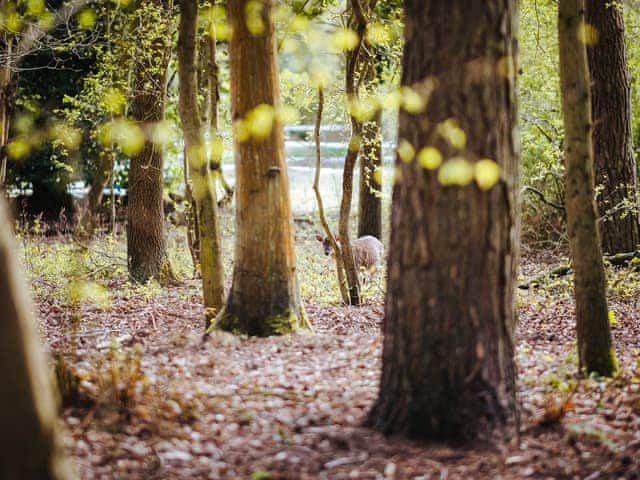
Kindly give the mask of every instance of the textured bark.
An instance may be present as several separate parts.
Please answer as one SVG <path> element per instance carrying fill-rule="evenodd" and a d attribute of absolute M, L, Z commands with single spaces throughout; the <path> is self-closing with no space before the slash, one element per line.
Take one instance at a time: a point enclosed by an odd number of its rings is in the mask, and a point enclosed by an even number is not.
<path fill-rule="evenodd" d="M 2 301 L 2 314 L 0 324 L 0 375 L 2 379 L 2 394 L 0 405 L 0 478 L 32 480 L 51 479 L 61 480 L 75 478 L 56 438 L 56 419 L 57 409 L 48 367 L 38 340 L 35 321 L 26 286 L 21 274 L 16 255 L 17 248 L 11 235 L 10 220 L 4 199 L 0 197 L 0 297 Z"/>
<path fill-rule="evenodd" d="M 632 139 L 630 77 L 627 60 L 624 32 L 624 13 L 621 4 L 598 1 L 586 1 L 586 21 L 597 31 L 597 41 L 587 49 L 591 81 L 595 183 L 603 187 L 597 198 L 599 214 L 603 219 L 601 226 L 601 238 L 603 251 L 612 254 L 634 251 L 640 242 L 640 235 L 638 222 L 637 181 L 636 163 L 633 154 Z"/>
<path fill-rule="evenodd" d="M 382 231 L 381 185 L 373 174 L 382 167 L 382 113 L 380 109 L 372 120 L 365 123 L 362 134 L 363 142 L 360 157 L 359 219 L 358 228 L 358 237 L 369 235 L 381 239 Z"/>
<path fill-rule="evenodd" d="M 142 150 L 131 158 L 129 174 L 127 240 L 129 274 L 135 281 L 145 282 L 152 277 L 164 281 L 173 277 L 167 254 L 164 226 L 163 203 L 163 153 L 161 147 L 155 144 L 146 136 Z M 152 38 L 150 52 L 138 61 L 135 68 L 133 97 L 131 101 L 131 116 L 146 133 L 151 127 L 164 119 L 167 82 L 167 68 L 170 55 L 170 50 L 165 38 Z M 152 4 L 164 12 L 164 18 L 171 18 L 171 3 L 161 0 L 143 0 L 139 8 Z M 165 27 L 166 38 L 171 38 L 172 29 L 168 20 Z M 145 18 L 140 21 L 157 21 L 153 18 Z"/>
<path fill-rule="evenodd" d="M 293 241 L 293 220 L 290 206 L 287 167 L 285 162 L 282 126 L 276 116 L 269 134 L 264 138 L 240 138 L 236 131 L 234 138 L 237 187 L 236 220 L 236 239 L 232 285 L 226 305 L 216 319 L 214 327 L 233 332 L 259 336 L 264 336 L 311 329 L 300 301 Z M 228 11 L 233 33 L 230 44 L 231 100 L 232 113 L 235 120 L 246 119 L 248 113 L 260 105 L 278 106 L 279 98 L 275 38 L 271 14 L 272 0 L 262 0 L 260 16 L 265 31 L 254 34 L 249 32 L 245 15 L 250 0 L 228 0 Z"/>
<path fill-rule="evenodd" d="M 578 38 L 577 30 L 584 20 L 584 0 L 559 0 L 559 44 L 561 89 L 565 136 L 564 140 L 565 180 L 565 206 L 570 247 L 575 273 L 575 292 L 578 347 L 580 368 L 603 375 L 611 375 L 617 370 L 608 321 L 608 311 L 605 293 L 606 282 L 601 250 L 594 195 L 593 155 L 589 76 L 585 44 Z"/>
<path fill-rule="evenodd" d="M 424 111 L 413 114 L 401 110 L 398 137 L 411 143 L 417 151 L 426 146 L 437 148 L 445 159 L 461 155 L 471 162 L 484 158 L 494 159 L 501 167 L 503 177 L 491 190 L 483 191 L 473 183 L 463 187 L 440 185 L 435 171 L 423 170 L 416 158 L 409 162 L 395 160 L 400 175 L 394 186 L 388 270 L 389 276 L 384 318 L 383 369 L 379 396 L 366 423 L 388 434 L 398 433 L 416 437 L 453 441 L 466 440 L 491 431 L 506 438 L 517 431 L 513 333 L 515 322 L 513 299 L 519 211 L 517 201 L 518 148 L 513 134 L 516 126 L 515 66 L 517 9 L 515 0 L 428 2 L 421 0 L 405 0 L 405 40 L 402 84 L 422 93 L 425 80 L 437 83 Z M 437 133 L 439 123 L 454 118 L 466 134 L 466 147 L 456 149 Z"/>
<path fill-rule="evenodd" d="M 198 105 L 196 38 L 198 15 L 197 0 L 182 0 L 181 5 L 178 46 L 179 100 L 179 112 L 184 135 L 185 147 L 191 178 L 191 186 L 198 225 L 199 253 L 203 287 L 204 304 L 206 315 L 206 328 L 222 307 L 224 298 L 223 268 L 220 250 L 220 238 L 216 195 L 208 160 L 202 127 L 201 116 Z"/>

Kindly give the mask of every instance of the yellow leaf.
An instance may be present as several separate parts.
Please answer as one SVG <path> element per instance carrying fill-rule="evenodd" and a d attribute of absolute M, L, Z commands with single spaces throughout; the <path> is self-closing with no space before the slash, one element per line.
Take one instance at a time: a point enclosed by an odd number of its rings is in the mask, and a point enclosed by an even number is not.
<path fill-rule="evenodd" d="M 465 147 L 466 143 L 466 135 L 464 131 L 458 125 L 455 119 L 448 119 L 437 125 L 437 131 L 449 144 L 455 148 L 461 149 Z"/>
<path fill-rule="evenodd" d="M 375 185 L 379 187 L 382 183 L 382 170 L 378 167 L 377 166 L 374 170 L 372 178 L 375 183 Z"/>
<path fill-rule="evenodd" d="M 441 185 L 446 186 L 467 186 L 473 179 L 473 167 L 464 157 L 453 157 L 442 164 L 438 172 L 438 180 Z"/>
<path fill-rule="evenodd" d="M 222 159 L 223 151 L 223 141 L 221 137 L 215 136 L 210 142 L 210 147 L 211 157 L 212 161 L 220 163 Z"/>
<path fill-rule="evenodd" d="M 251 136 L 258 139 L 263 139 L 269 137 L 271 134 L 275 117 L 275 110 L 273 106 L 266 104 L 261 104 L 254 108 L 247 116 L 246 125 Z"/>
<path fill-rule="evenodd" d="M 618 324 L 618 322 L 616 316 L 615 311 L 611 310 L 608 311 L 608 316 L 609 324 L 612 326 L 614 326 Z"/>
<path fill-rule="evenodd" d="M 91 9 L 84 9 L 77 15 L 79 25 L 81 28 L 89 30 L 93 28 L 96 22 L 96 16 L 95 12 Z"/>
<path fill-rule="evenodd" d="M 20 160 L 29 155 L 31 151 L 31 146 L 23 139 L 19 138 L 10 142 L 7 147 L 7 151 L 8 157 L 14 160 Z"/>
<path fill-rule="evenodd" d="M 411 143 L 404 139 L 400 140 L 398 145 L 397 150 L 398 155 L 403 162 L 408 163 L 414 159 L 415 155 L 415 149 Z"/>
<path fill-rule="evenodd" d="M 583 22 L 578 25 L 576 33 L 577 37 L 579 41 L 587 46 L 591 46 L 595 44 L 599 41 L 599 31 L 593 26 L 587 23 Z"/>
<path fill-rule="evenodd" d="M 145 137 L 141 128 L 133 122 L 123 119 L 119 119 L 107 123 L 102 126 L 99 133 L 99 139 L 104 144 L 114 143 L 118 145 L 124 154 L 130 156 L 134 155 L 140 152 L 144 146 Z"/>
<path fill-rule="evenodd" d="M 10 14 L 5 17 L 3 23 L 3 27 L 9 32 L 16 33 L 20 31 L 22 26 L 22 20 L 19 15 L 19 14 L 15 12 L 11 12 Z"/>
<path fill-rule="evenodd" d="M 375 99 L 367 99 L 353 98 L 348 101 L 348 110 L 351 115 L 359 121 L 364 122 L 371 120 L 375 114 L 377 110 L 378 106 Z"/>
<path fill-rule="evenodd" d="M 250 33 L 255 36 L 263 34 L 266 28 L 262 17 L 263 9 L 263 5 L 261 1 L 255 0 L 250 0 L 245 4 L 246 24 L 247 28 Z"/>
<path fill-rule="evenodd" d="M 279 121 L 284 124 L 292 124 L 296 123 L 299 119 L 299 114 L 298 110 L 293 107 L 289 105 L 282 105 L 277 108 L 276 114 Z"/>
<path fill-rule="evenodd" d="M 75 150 L 79 147 L 82 140 L 82 133 L 80 129 L 64 123 L 59 123 L 52 126 L 49 133 L 53 140 L 55 140 L 69 150 Z"/>
<path fill-rule="evenodd" d="M 388 109 L 392 109 L 399 108 L 403 100 L 402 95 L 399 90 L 395 90 L 383 96 L 380 100 L 380 104 L 383 108 Z"/>
<path fill-rule="evenodd" d="M 305 31 L 309 28 L 309 19 L 302 15 L 296 15 L 291 21 L 288 26 L 288 30 L 293 33 Z"/>
<path fill-rule="evenodd" d="M 359 38 L 356 32 L 350 29 L 346 28 L 337 29 L 331 37 L 331 42 L 334 47 L 335 48 L 341 51 L 346 51 L 353 50 L 357 46 L 359 42 Z"/>
<path fill-rule="evenodd" d="M 400 92 L 402 97 L 402 106 L 408 113 L 415 114 L 422 112 L 425 109 L 426 105 L 425 99 L 418 93 L 414 90 L 409 87 L 405 86 L 402 87 Z"/>
<path fill-rule="evenodd" d="M 437 148 L 433 147 L 424 147 L 419 151 L 418 156 L 418 160 L 422 168 L 429 170 L 434 170 L 440 167 L 443 161 L 441 152 Z"/>
<path fill-rule="evenodd" d="M 113 87 L 106 90 L 103 96 L 102 101 L 103 107 L 106 112 L 118 115 L 122 113 L 126 105 L 127 101 L 126 97 L 124 93 L 118 89 Z"/>
<path fill-rule="evenodd" d="M 366 33 L 366 38 L 369 43 L 373 45 L 385 45 L 390 43 L 391 36 L 390 35 L 387 27 L 380 23 L 375 22 L 368 25 Z"/>
<path fill-rule="evenodd" d="M 45 9 L 45 5 L 44 0 L 28 0 L 27 5 L 27 14 L 33 16 L 38 16 L 43 13 Z"/>
<path fill-rule="evenodd" d="M 501 175 L 501 168 L 496 162 L 490 159 L 482 159 L 474 164 L 474 176 L 479 188 L 486 191 L 492 188 L 495 184 L 499 182 Z"/>

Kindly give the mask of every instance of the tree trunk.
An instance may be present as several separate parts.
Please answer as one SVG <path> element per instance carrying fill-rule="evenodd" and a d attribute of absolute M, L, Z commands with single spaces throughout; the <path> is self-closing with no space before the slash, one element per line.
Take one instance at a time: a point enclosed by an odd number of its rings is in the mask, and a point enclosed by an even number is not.
<path fill-rule="evenodd" d="M 344 163 L 342 183 L 342 193 L 339 218 L 340 252 L 342 258 L 348 286 L 350 305 L 360 305 L 361 299 L 360 284 L 351 246 L 349 220 L 351 208 L 353 189 L 353 175 L 356 162 L 362 148 L 363 121 L 350 113 L 351 135 Z M 358 34 L 359 42 L 355 49 L 348 51 L 346 55 L 345 78 L 345 91 L 348 102 L 356 102 L 359 98 L 360 80 L 366 77 L 370 58 L 366 53 L 365 36 L 367 26 L 371 12 L 369 1 L 363 4 L 358 0 L 348 0 L 347 9 L 349 15 L 348 26 Z"/>
<path fill-rule="evenodd" d="M 107 183 L 113 174 L 115 158 L 115 153 L 112 148 L 104 152 L 92 183 L 88 193 L 87 203 L 86 207 L 82 213 L 82 216 L 79 222 L 84 234 L 88 236 L 92 236 L 95 229 L 98 213 L 102 204 L 103 194 L 104 189 L 107 185 Z"/>
<path fill-rule="evenodd" d="M 274 30 L 271 18 L 272 0 L 261 1 L 261 9 L 246 9 L 251 0 L 228 0 L 228 11 L 233 33 L 230 44 L 231 100 L 233 117 L 236 122 L 243 121 L 245 128 L 257 127 L 260 131 L 246 138 L 239 136 L 239 127 L 234 134 L 237 187 L 236 220 L 236 242 L 232 286 L 226 305 L 216 319 L 214 326 L 223 330 L 260 336 L 289 333 L 299 330 L 311 330 L 300 300 L 293 240 L 293 223 L 290 205 L 287 166 L 285 160 L 282 126 L 273 109 L 279 104 L 279 94 Z M 269 112 L 274 114 L 270 130 L 264 132 L 264 117 L 269 118 Z M 256 112 L 262 112 L 261 125 L 250 124 Z M 249 23 L 246 15 L 251 15 Z"/>
<path fill-rule="evenodd" d="M 358 237 L 369 235 L 382 239 L 381 184 L 377 182 L 380 177 L 374 173 L 382 168 L 382 135 L 381 110 L 379 110 L 373 119 L 365 123 L 363 130 L 363 143 L 360 158 L 360 176 L 359 209 Z"/>
<path fill-rule="evenodd" d="M 584 19 L 584 0 L 559 0 L 559 43 L 561 88 L 565 135 L 564 145 L 565 169 L 565 206 L 570 247 L 575 273 L 575 289 L 578 348 L 580 368 L 603 375 L 610 376 L 617 370 L 608 321 L 608 311 L 605 293 L 606 284 L 594 198 L 593 154 L 589 76 L 585 43 L 576 34 Z"/>
<path fill-rule="evenodd" d="M 376 112 L 375 116 L 364 124 L 362 135 L 363 140 L 360 155 L 359 217 L 358 230 L 358 237 L 369 235 L 382 239 L 382 233 L 381 184 L 377 181 L 382 177 L 374 174 L 382 168 L 382 109 Z M 371 58 L 369 62 L 372 67 L 368 69 L 367 88 L 372 91 L 376 88 L 375 79 L 375 69 L 373 63 L 375 59 Z"/>
<path fill-rule="evenodd" d="M 135 281 L 145 282 L 152 277 L 164 281 L 172 279 L 173 275 L 167 254 L 164 226 L 163 203 L 163 153 L 161 147 L 157 145 L 146 135 L 142 150 L 131 157 L 129 174 L 127 240 L 129 274 Z M 163 0 L 143 0 L 139 8 L 153 5 L 158 9 L 159 15 L 140 19 L 141 23 L 146 23 L 148 28 L 143 25 L 141 34 L 155 35 L 150 41 L 150 49 L 138 59 L 135 69 L 133 97 L 131 103 L 131 113 L 133 118 L 145 132 L 164 119 L 167 82 L 166 74 L 170 53 L 170 41 L 172 32 L 170 3 Z M 151 33 L 159 24 L 164 26 L 155 34 Z"/>
<path fill-rule="evenodd" d="M 318 105 L 314 130 L 315 154 L 315 170 L 313 186 L 318 206 L 318 211 L 320 222 L 323 228 L 326 237 L 330 239 L 331 245 L 334 252 L 339 252 L 340 248 L 333 234 L 330 229 L 325 213 L 324 206 L 320 190 L 321 150 L 320 131 L 324 106 L 324 91 L 322 85 L 318 89 Z M 341 255 L 337 254 L 335 256 L 336 271 L 339 289 L 343 303 L 349 304 L 350 300 L 347 283 L 344 270 L 344 266 Z"/>
<path fill-rule="evenodd" d="M 388 270 L 389 275 L 384 324 L 383 367 L 379 397 L 369 415 L 367 424 L 388 434 L 398 433 L 423 438 L 455 441 L 471 439 L 495 426 L 495 434 L 506 437 L 517 430 L 513 333 L 515 322 L 513 299 L 519 211 L 517 201 L 518 148 L 514 135 L 516 124 L 515 58 L 517 9 L 515 0 L 428 2 L 421 0 L 405 0 L 405 38 L 402 85 L 410 87 L 428 101 L 426 108 L 412 114 L 402 109 L 399 120 L 399 138 L 420 151 L 424 146 L 439 150 L 444 158 L 461 157 L 472 164 L 479 159 L 493 159 L 501 168 L 501 180 L 488 191 L 461 179 L 460 186 L 444 186 L 438 179 L 439 171 L 425 169 L 415 157 L 395 160 L 399 176 L 394 186 Z M 457 141 L 447 142 L 446 130 L 454 120 L 458 127 Z"/>
<path fill-rule="evenodd" d="M 2 320 L 0 324 L 0 375 L 2 379 L 2 396 L 0 402 L 0 478 L 32 480 L 49 479 L 61 480 L 75 478 L 56 438 L 56 424 L 57 408 L 48 367 L 39 344 L 35 321 L 25 285 L 16 256 L 17 248 L 11 235 L 10 220 L 4 199 L 0 198 L 0 283 L 0 297 L 2 301 Z"/>
<path fill-rule="evenodd" d="M 10 125 L 10 119 L 12 88 L 12 73 L 10 64 L 10 60 L 12 52 L 12 40 L 3 35 L 1 52 L 6 56 L 5 64 L 0 65 L 0 189 L 4 188 L 6 180 L 8 158 L 7 153 Z"/>
<path fill-rule="evenodd" d="M 179 112 L 184 134 L 185 152 L 187 156 L 196 215 L 198 222 L 199 253 L 203 286 L 204 303 L 206 315 L 206 328 L 222 307 L 224 298 L 223 268 L 221 260 L 219 227 L 215 189 L 212 181 L 202 129 L 201 116 L 198 105 L 198 100 L 196 40 L 198 16 L 198 7 L 197 0 L 182 0 L 181 7 L 178 48 L 179 96 Z"/>
<path fill-rule="evenodd" d="M 622 4 L 599 1 L 586 1 L 586 21 L 597 31 L 597 40 L 587 48 L 591 82 L 593 125 L 593 142 L 596 184 L 604 186 L 597 198 L 598 209 L 603 221 L 601 227 L 603 251 L 612 254 L 634 251 L 640 243 L 640 235 L 638 221 L 637 175 L 632 143 L 630 77 L 627 60 L 624 32 L 624 14 Z"/>

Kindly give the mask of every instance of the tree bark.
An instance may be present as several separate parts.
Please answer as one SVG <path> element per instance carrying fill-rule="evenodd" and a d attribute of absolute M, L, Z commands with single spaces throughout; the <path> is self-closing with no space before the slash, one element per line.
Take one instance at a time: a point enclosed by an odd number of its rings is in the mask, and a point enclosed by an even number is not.
<path fill-rule="evenodd" d="M 341 254 L 348 286 L 350 304 L 358 306 L 361 302 L 361 296 L 359 280 L 351 246 L 349 221 L 353 192 L 353 175 L 356 163 L 362 147 L 363 121 L 350 114 L 351 134 L 348 148 L 344 162 L 342 184 L 342 194 L 340 207 L 339 222 L 340 247 L 339 252 Z M 361 79 L 365 77 L 369 59 L 365 51 L 365 34 L 371 11 L 369 1 L 367 0 L 364 5 L 358 0 L 350 0 L 347 4 L 348 20 L 348 26 L 358 34 L 359 41 L 355 49 L 348 51 L 346 55 L 345 78 L 345 91 L 348 102 L 356 102 L 359 98 Z"/>
<path fill-rule="evenodd" d="M 565 206 L 570 247 L 574 268 L 577 332 L 580 369 L 609 376 L 617 370 L 608 320 L 608 310 L 605 292 L 606 282 L 598 229 L 594 193 L 593 158 L 590 89 L 586 48 L 577 33 L 584 20 L 584 0 L 559 0 L 559 43 L 561 90 L 565 135 L 564 144 L 565 178 Z"/>
<path fill-rule="evenodd" d="M 0 189 L 4 188 L 6 180 L 8 159 L 7 150 L 9 137 L 12 88 L 12 75 L 10 59 L 12 54 L 12 47 L 13 41 L 3 33 L 1 52 L 6 56 L 6 60 L 0 67 Z"/>
<path fill-rule="evenodd" d="M 136 281 L 145 282 L 152 277 L 163 281 L 173 279 L 173 273 L 167 256 L 163 209 L 163 153 L 161 147 L 157 145 L 146 135 L 142 150 L 131 157 L 129 174 L 127 240 L 129 274 Z M 147 134 L 151 127 L 164 119 L 167 82 L 167 69 L 170 56 L 170 41 L 172 32 L 171 19 L 171 2 L 164 0 L 143 0 L 139 7 L 154 5 L 162 13 L 158 17 L 140 18 L 140 22 L 165 22 L 162 29 L 163 37 L 156 36 L 150 40 L 150 51 L 140 57 L 135 67 L 133 99 L 131 101 L 131 116 Z M 142 27 L 142 34 L 148 34 L 152 30 L 149 24 L 149 29 Z"/>
<path fill-rule="evenodd" d="M 378 181 L 379 176 L 374 175 L 376 171 L 380 171 L 382 164 L 382 110 L 378 110 L 372 120 L 365 122 L 362 135 L 363 141 L 360 157 L 359 217 L 358 230 L 358 237 L 369 235 L 382 239 L 381 185 Z"/>
<path fill-rule="evenodd" d="M 237 186 L 236 221 L 236 240 L 232 286 L 226 305 L 216 319 L 214 327 L 233 332 L 261 336 L 311 330 L 300 300 L 293 240 L 293 220 L 290 206 L 287 167 L 285 160 L 282 126 L 275 113 L 270 131 L 264 137 L 256 134 L 245 138 L 241 137 L 237 128 L 234 137 Z M 234 120 L 247 122 L 257 106 L 265 112 L 279 105 L 279 94 L 274 30 L 271 18 L 272 0 L 259 1 L 260 9 L 247 9 L 250 0 L 228 0 L 228 11 L 233 33 L 230 43 L 231 105 Z M 253 15 L 250 23 L 254 33 L 248 30 L 247 15 Z"/>
<path fill-rule="evenodd" d="M 198 16 L 198 0 L 182 0 L 181 5 L 178 46 L 179 95 L 179 112 L 184 134 L 185 150 L 188 161 L 196 214 L 198 221 L 199 254 L 200 260 L 206 321 L 205 326 L 209 327 L 210 322 L 221 309 L 224 299 L 224 280 L 220 249 L 220 238 L 216 194 L 212 179 L 203 135 L 201 117 L 198 100 L 196 40 Z"/>
<path fill-rule="evenodd" d="M 0 478 L 34 480 L 46 479 L 59 480 L 75 478 L 68 462 L 64 456 L 56 434 L 57 408 L 47 364 L 38 341 L 36 326 L 26 288 L 16 255 L 17 248 L 11 235 L 10 220 L 4 199 L 0 198 L 0 285 L 0 297 L 2 301 L 2 320 L 0 324 L 0 375 L 2 379 L 2 396 L 0 402 Z"/>
<path fill-rule="evenodd" d="M 515 323 L 513 296 L 517 252 L 518 210 L 517 204 L 518 148 L 514 134 L 517 119 L 515 75 L 517 4 L 515 0 L 428 2 L 421 0 L 405 0 L 405 40 L 402 83 L 427 100 L 426 108 L 412 114 L 402 109 L 399 120 L 399 140 L 408 142 L 418 151 L 427 146 L 439 150 L 444 158 L 462 157 L 471 163 L 484 158 L 492 159 L 501 167 L 501 180 L 487 192 L 472 183 L 461 186 L 442 186 L 435 170 L 424 169 L 415 158 L 395 159 L 399 177 L 394 186 L 388 270 L 389 276 L 384 318 L 383 368 L 379 397 L 365 423 L 385 433 L 450 441 L 463 441 L 491 431 L 503 438 L 517 432 L 513 331 Z M 466 142 L 449 143 L 441 132 L 453 119 L 465 134 Z M 429 84 L 436 86 L 429 97 Z"/>
<path fill-rule="evenodd" d="M 593 125 L 593 138 L 595 182 L 603 187 L 597 198 L 599 214 L 603 219 L 601 226 L 601 239 L 604 252 L 613 254 L 635 250 L 640 242 L 640 234 L 638 220 L 638 196 L 636 163 L 633 155 L 631 117 L 630 75 L 628 67 L 624 31 L 624 14 L 622 4 L 599 1 L 585 1 L 587 23 L 596 29 L 597 40 L 587 48 L 591 82 Z"/>

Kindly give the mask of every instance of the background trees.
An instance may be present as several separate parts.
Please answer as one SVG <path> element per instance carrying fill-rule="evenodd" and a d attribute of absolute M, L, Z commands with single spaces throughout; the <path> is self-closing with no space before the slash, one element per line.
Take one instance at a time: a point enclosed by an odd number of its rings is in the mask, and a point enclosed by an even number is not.
<path fill-rule="evenodd" d="M 589 372 L 596 372 L 610 377 L 616 370 L 615 354 L 612 348 L 605 289 L 606 282 L 599 237 L 594 200 L 593 153 L 589 77 L 584 34 L 580 35 L 580 29 L 584 27 L 584 2 L 580 0 L 561 0 L 559 4 L 559 35 L 560 69 L 565 136 L 564 140 L 566 173 L 565 177 L 567 226 L 575 275 L 576 314 L 580 367 Z"/>
<path fill-rule="evenodd" d="M 473 437 L 488 427 L 497 427 L 502 433 L 513 434 L 516 421 L 515 393 L 513 283 L 516 262 L 518 214 L 516 192 L 519 148 L 513 135 L 516 119 L 516 101 L 514 84 L 516 41 L 514 26 L 517 16 L 515 2 L 501 0 L 488 2 L 460 1 L 445 3 L 409 0 L 405 2 L 405 44 L 402 85 L 413 89 L 424 102 L 415 102 L 400 112 L 397 175 L 393 197 L 388 289 L 385 305 L 383 367 L 379 397 L 366 423 L 386 433 L 399 433 L 426 438 L 456 440 Z M 456 42 L 442 41 L 450 36 L 457 38 Z"/>
<path fill-rule="evenodd" d="M 198 22 L 197 1 L 182 1 L 180 14 L 178 52 L 180 91 L 180 116 L 185 138 L 185 155 L 187 155 L 194 201 L 195 216 L 198 221 L 199 259 L 203 282 L 204 305 L 207 310 L 207 317 L 213 318 L 222 306 L 224 297 L 223 270 L 220 249 L 220 238 L 217 209 L 217 199 L 203 134 L 200 110 L 198 106 L 198 97 L 196 39 Z M 211 115 L 217 114 L 212 111 Z"/>
<path fill-rule="evenodd" d="M 586 1 L 585 6 L 585 20 L 590 27 L 589 36 L 586 40 L 591 83 L 594 165 L 596 184 L 602 187 L 597 194 L 598 211 L 601 218 L 600 228 L 603 251 L 611 254 L 635 251 L 640 241 L 638 218 L 638 200 L 636 163 L 634 158 L 631 125 L 631 99 L 630 78 L 626 55 L 624 13 L 622 4 Z"/>
<path fill-rule="evenodd" d="M 167 257 L 164 227 L 163 192 L 163 151 L 153 137 L 153 132 L 165 118 L 165 107 L 167 83 L 167 69 L 170 58 L 172 34 L 174 30 L 173 19 L 173 2 L 169 0 L 143 0 L 137 12 L 138 31 L 142 41 L 139 50 L 133 81 L 131 104 L 131 115 L 143 137 L 139 139 L 140 146 L 132 156 L 129 173 L 129 192 L 127 234 L 127 255 L 130 275 L 137 281 L 145 282 L 150 278 L 167 279 L 174 277 Z"/>

